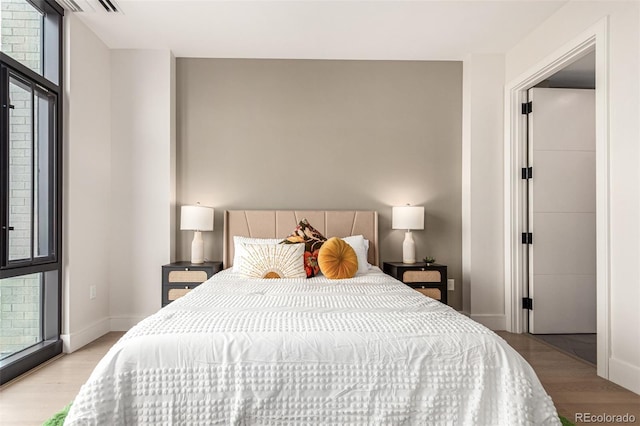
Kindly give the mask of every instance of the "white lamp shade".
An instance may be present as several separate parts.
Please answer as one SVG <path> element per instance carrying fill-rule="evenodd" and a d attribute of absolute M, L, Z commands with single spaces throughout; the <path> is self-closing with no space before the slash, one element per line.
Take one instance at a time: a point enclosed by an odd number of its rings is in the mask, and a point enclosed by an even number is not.
<path fill-rule="evenodd" d="M 214 229 L 214 210 L 213 208 L 197 205 L 186 205 L 181 207 L 181 215 L 180 230 L 211 231 Z"/>
<path fill-rule="evenodd" d="M 392 207 L 392 229 L 416 230 L 420 230 L 424 229 L 424 207 L 420 206 L 400 206 L 396 207 Z"/>

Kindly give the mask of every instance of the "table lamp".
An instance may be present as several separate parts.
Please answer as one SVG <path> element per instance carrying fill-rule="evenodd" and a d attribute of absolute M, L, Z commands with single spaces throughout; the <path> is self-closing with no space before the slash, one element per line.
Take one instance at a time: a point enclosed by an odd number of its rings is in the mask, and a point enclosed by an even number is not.
<path fill-rule="evenodd" d="M 198 202 L 197 205 L 185 205 L 181 207 L 181 215 L 180 230 L 191 230 L 195 231 L 191 247 L 191 263 L 198 264 L 204 263 L 204 243 L 201 232 L 204 231 L 213 231 L 214 227 L 214 209 L 209 207 L 201 206 Z"/>
<path fill-rule="evenodd" d="M 407 205 L 403 206 L 392 207 L 392 229 L 406 229 L 405 238 L 403 242 L 403 263 L 410 264 L 416 263 L 415 246 L 411 230 L 420 230 L 424 229 L 424 207 Z"/>

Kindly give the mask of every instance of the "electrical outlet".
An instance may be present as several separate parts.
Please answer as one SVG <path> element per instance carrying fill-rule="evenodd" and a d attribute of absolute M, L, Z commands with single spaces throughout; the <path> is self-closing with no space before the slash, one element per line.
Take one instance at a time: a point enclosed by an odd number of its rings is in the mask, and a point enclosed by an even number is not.
<path fill-rule="evenodd" d="M 455 280 L 453 279 L 448 279 L 447 282 L 447 290 L 450 291 L 454 291 L 455 289 Z"/>
<path fill-rule="evenodd" d="M 95 285 L 91 285 L 93 286 L 90 286 L 90 291 L 89 298 L 91 299 L 95 299 L 97 294 L 97 289 Z"/>

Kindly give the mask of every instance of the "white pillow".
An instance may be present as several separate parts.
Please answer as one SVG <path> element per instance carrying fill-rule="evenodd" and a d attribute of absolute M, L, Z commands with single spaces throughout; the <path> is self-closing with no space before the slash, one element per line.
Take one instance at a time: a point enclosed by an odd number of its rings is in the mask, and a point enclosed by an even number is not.
<path fill-rule="evenodd" d="M 304 266 L 304 257 L 305 244 L 244 244 L 244 251 L 243 258 L 240 269 L 240 274 L 248 277 L 257 278 L 307 278 Z"/>
<path fill-rule="evenodd" d="M 367 254 L 367 263 L 368 269 L 371 269 L 373 265 L 369 263 L 368 262 L 368 255 L 369 245 L 369 241 L 368 239 L 364 239 L 365 251 Z"/>
<path fill-rule="evenodd" d="M 358 262 L 358 274 L 367 273 L 371 265 L 367 261 L 367 255 L 368 251 L 369 241 L 365 239 L 362 235 L 357 235 L 355 236 L 350 236 L 341 238 L 346 242 L 353 248 L 356 254 Z"/>
<path fill-rule="evenodd" d="M 245 253 L 245 244 L 259 244 L 274 245 L 279 244 L 282 239 L 270 239 L 256 238 L 237 236 L 233 236 L 234 244 L 233 273 L 240 273 L 240 269 L 242 266 L 243 261 L 243 257 Z"/>

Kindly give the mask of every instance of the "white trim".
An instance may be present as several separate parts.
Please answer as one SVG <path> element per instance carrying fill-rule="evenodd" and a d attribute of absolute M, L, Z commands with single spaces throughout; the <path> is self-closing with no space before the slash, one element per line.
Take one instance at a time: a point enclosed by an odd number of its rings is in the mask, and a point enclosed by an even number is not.
<path fill-rule="evenodd" d="M 609 374 L 610 380 L 617 384 L 634 392 L 640 394 L 640 368 L 623 361 L 619 360 L 612 356 L 609 360 Z"/>
<path fill-rule="evenodd" d="M 597 285 L 597 374 L 605 378 L 609 378 L 610 348 L 610 234 L 609 211 L 610 204 L 609 181 L 609 65 L 608 18 L 603 18 L 593 26 L 510 82 L 505 88 L 504 179 L 505 209 L 504 217 L 505 255 L 505 310 L 507 331 L 521 334 L 524 330 L 525 312 L 520 308 L 525 282 L 523 278 L 524 251 L 519 241 L 519 235 L 523 231 L 522 224 L 524 188 L 519 171 L 523 167 L 522 138 L 524 126 L 519 107 L 528 89 L 595 48 L 596 57 L 596 187 Z"/>
<path fill-rule="evenodd" d="M 609 54 L 608 21 L 605 17 L 595 28 L 596 66 L 596 210 L 596 230 L 597 282 L 596 286 L 597 314 L 597 374 L 608 379 L 611 360 L 610 341 L 610 273 L 611 262 L 610 245 L 610 184 L 609 97 Z"/>
<path fill-rule="evenodd" d="M 121 317 L 110 317 L 110 331 L 127 331 L 145 318 L 143 317 L 134 317 L 125 316 Z"/>
<path fill-rule="evenodd" d="M 79 349 L 111 331 L 110 326 L 110 318 L 103 318 L 78 332 L 69 334 L 62 334 L 61 338 L 63 342 L 63 353 L 71 353 Z"/>
<path fill-rule="evenodd" d="M 111 331 L 127 331 L 143 319 L 145 317 L 106 317 L 77 332 L 69 334 L 62 334 L 61 338 L 63 342 L 63 353 L 72 353 Z"/>
<path fill-rule="evenodd" d="M 505 163 L 504 178 L 505 211 L 504 216 L 504 239 L 505 261 L 504 269 L 505 299 L 505 313 L 507 317 L 506 330 L 515 333 L 522 333 L 524 329 L 524 317 L 519 309 L 521 303 L 524 274 L 523 264 L 525 257 L 524 249 L 518 236 L 523 231 L 524 213 L 524 185 L 518 172 L 525 164 L 526 154 L 519 143 L 524 137 L 525 128 L 522 116 L 517 109 L 525 100 L 526 88 L 507 86 L 505 93 L 505 121 L 504 154 Z"/>
<path fill-rule="evenodd" d="M 466 311 L 471 311 L 470 293 L 471 276 L 471 73 L 470 68 L 471 58 L 467 57 L 463 64 L 463 85 L 462 132 L 462 160 L 461 199 L 462 263 L 462 277 L 461 288 L 463 305 L 462 303 L 462 309 Z"/>
<path fill-rule="evenodd" d="M 506 329 L 506 315 L 502 314 L 473 314 L 469 317 L 475 321 L 494 331 L 501 331 Z"/>

